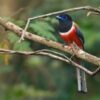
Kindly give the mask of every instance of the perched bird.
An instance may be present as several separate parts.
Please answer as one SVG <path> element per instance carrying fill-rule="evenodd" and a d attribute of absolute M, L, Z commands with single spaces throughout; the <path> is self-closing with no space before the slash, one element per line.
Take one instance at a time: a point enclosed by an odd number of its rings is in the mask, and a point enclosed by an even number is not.
<path fill-rule="evenodd" d="M 71 46 L 71 44 L 75 43 L 80 49 L 84 49 L 84 37 L 82 33 L 79 28 L 72 19 L 70 15 L 66 14 L 62 13 L 64 14 L 61 14 L 55 17 L 59 20 L 58 30 L 61 38 L 70 46 Z M 85 72 L 78 68 L 76 68 L 77 76 L 78 90 L 80 92 L 86 93 L 87 92 L 87 88 L 86 79 Z M 77 58 L 75 59 L 77 59 L 77 63 L 80 64 L 82 64 L 82 61 Z"/>

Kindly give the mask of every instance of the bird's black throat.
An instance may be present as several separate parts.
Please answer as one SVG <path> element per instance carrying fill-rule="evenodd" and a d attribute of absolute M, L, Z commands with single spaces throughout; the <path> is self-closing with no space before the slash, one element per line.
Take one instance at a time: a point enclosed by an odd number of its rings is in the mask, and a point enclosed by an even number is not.
<path fill-rule="evenodd" d="M 59 23 L 58 28 L 59 32 L 67 32 L 71 29 L 72 25 L 72 22 L 71 21 L 67 22 L 59 21 Z"/>

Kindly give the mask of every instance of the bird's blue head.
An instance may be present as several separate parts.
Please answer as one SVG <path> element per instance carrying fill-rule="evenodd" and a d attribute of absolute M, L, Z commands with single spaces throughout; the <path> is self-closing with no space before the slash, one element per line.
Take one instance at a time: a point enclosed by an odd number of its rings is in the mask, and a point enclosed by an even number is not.
<path fill-rule="evenodd" d="M 61 14 L 55 17 L 60 21 L 66 21 L 64 22 L 68 21 L 72 21 L 72 19 L 70 15 L 66 14 Z"/>
<path fill-rule="evenodd" d="M 72 24 L 72 19 L 70 15 L 66 14 L 61 14 L 57 16 L 56 15 L 56 19 L 60 20 L 59 21 L 59 31 L 62 32 L 66 32 L 71 28 Z"/>

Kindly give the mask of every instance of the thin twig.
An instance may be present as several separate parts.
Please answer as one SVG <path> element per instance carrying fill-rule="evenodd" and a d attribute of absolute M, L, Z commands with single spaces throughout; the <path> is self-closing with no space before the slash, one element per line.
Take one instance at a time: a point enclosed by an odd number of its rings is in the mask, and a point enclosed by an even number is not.
<path fill-rule="evenodd" d="M 24 9 L 25 8 L 21 8 L 19 9 L 11 15 L 8 17 L 13 17 L 18 14 L 22 12 Z"/>
<path fill-rule="evenodd" d="M 95 71 L 92 72 L 92 71 L 91 71 L 82 66 L 82 65 L 80 65 L 70 59 L 71 59 L 64 55 L 54 51 L 48 50 L 47 49 L 37 50 L 37 51 L 30 51 L 29 53 L 28 51 L 14 51 L 14 50 L 6 50 L 6 49 L 2 49 L 0 48 L 0 53 L 5 54 L 5 53 L 9 53 L 9 54 L 22 54 L 22 55 L 44 55 L 44 56 L 48 56 L 52 58 L 68 63 L 68 64 L 72 64 L 73 66 L 80 68 L 80 69 L 84 70 L 86 73 L 92 76 L 93 75 L 97 74 L 97 72 L 99 72 L 100 69 L 100 67 L 95 70 Z M 57 54 L 57 55 L 54 55 L 54 54 Z M 52 53 L 54 53 L 52 54 Z M 59 56 L 58 56 L 59 55 Z"/>
<path fill-rule="evenodd" d="M 100 15 L 100 9 L 95 8 L 90 6 L 85 6 L 83 7 L 77 7 L 63 10 L 50 13 L 37 16 L 29 18 L 28 19 L 25 27 L 23 31 L 23 35 L 22 33 L 21 37 L 18 42 L 22 42 L 20 41 L 25 39 L 24 38 L 25 32 L 26 32 L 28 27 L 31 20 L 33 20 L 46 17 L 50 16 L 54 16 L 62 13 L 71 12 L 77 11 L 84 10 L 88 11 L 92 13 L 92 12 L 97 15 Z"/>
<path fill-rule="evenodd" d="M 89 11 L 88 13 L 87 11 L 87 16 L 94 15 L 100 15 L 99 13 L 95 12 L 93 12 Z"/>
<path fill-rule="evenodd" d="M 99 13 L 100 15 L 100 9 L 95 8 L 90 6 L 86 6 L 82 7 L 77 7 L 63 10 L 50 13 L 37 16 L 30 18 L 28 19 L 32 20 L 46 17 L 50 16 L 54 16 L 62 13 L 71 12 L 83 10 L 94 12 Z"/>

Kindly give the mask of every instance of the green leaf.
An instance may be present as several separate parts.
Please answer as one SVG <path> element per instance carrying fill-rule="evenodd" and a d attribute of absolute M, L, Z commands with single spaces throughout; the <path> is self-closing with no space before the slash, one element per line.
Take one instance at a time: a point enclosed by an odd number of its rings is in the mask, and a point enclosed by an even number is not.
<path fill-rule="evenodd" d="M 25 25 L 25 21 L 21 20 L 18 20 L 14 23 L 17 25 L 21 27 Z"/>
<path fill-rule="evenodd" d="M 16 33 L 10 32 L 9 31 L 8 38 L 11 44 L 12 42 L 13 46 L 13 49 L 16 50 L 23 51 L 21 50 L 27 51 L 31 51 L 30 42 L 26 40 L 25 40 L 20 43 L 17 41 L 21 38 L 19 37 L 15 34 Z"/>
<path fill-rule="evenodd" d="M 8 38 L 11 44 L 12 42 L 12 44 L 19 40 L 19 38 L 15 33 L 11 32 L 9 32 L 8 37 Z"/>
<path fill-rule="evenodd" d="M 22 41 L 21 43 L 16 42 L 14 45 L 13 49 L 15 50 L 24 51 L 31 51 L 30 44 L 30 43 L 26 41 Z"/>
<path fill-rule="evenodd" d="M 37 32 L 35 33 L 48 39 L 50 39 L 56 41 L 58 40 L 56 38 L 53 34 L 55 31 L 56 30 L 52 27 L 53 26 L 48 23 L 43 21 L 37 21 L 33 24 L 29 24 L 31 25 L 29 27 L 35 32 Z"/>

